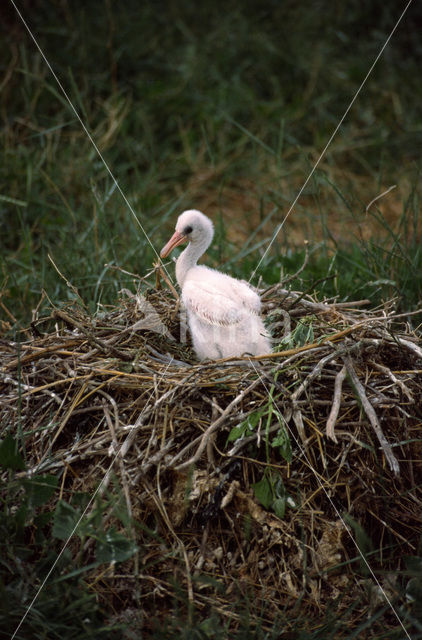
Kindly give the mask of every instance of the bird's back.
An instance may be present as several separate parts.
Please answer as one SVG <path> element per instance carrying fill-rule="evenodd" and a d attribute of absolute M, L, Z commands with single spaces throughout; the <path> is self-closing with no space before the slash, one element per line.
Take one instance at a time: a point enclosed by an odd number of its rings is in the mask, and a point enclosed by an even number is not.
<path fill-rule="evenodd" d="M 195 350 L 200 359 L 215 359 L 240 355 L 247 353 L 258 355 L 271 351 L 268 335 L 259 314 L 261 305 L 259 296 L 247 283 L 201 265 L 189 270 L 182 289 L 182 299 L 187 311 Z"/>

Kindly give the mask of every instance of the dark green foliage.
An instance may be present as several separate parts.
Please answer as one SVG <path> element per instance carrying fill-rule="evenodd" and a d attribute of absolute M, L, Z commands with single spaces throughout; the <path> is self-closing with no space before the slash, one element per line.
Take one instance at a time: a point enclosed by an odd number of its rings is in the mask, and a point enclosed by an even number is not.
<path fill-rule="evenodd" d="M 0 465 L 11 470 L 9 480 L 1 495 L 0 528 L 0 637 L 10 638 L 17 629 L 16 639 L 39 638 L 59 639 L 82 638 L 100 638 L 105 639 L 118 638 L 115 634 L 121 627 L 116 624 L 107 626 L 95 595 L 87 589 L 82 576 L 101 564 L 118 563 L 128 559 L 136 552 L 136 547 L 128 538 L 111 527 L 105 529 L 102 523 L 103 512 L 109 507 L 106 501 L 98 502 L 90 514 L 81 520 L 81 511 L 61 499 L 54 508 L 50 499 L 57 496 L 59 477 L 52 475 L 35 475 L 29 479 L 18 479 L 12 475 L 12 468 L 22 469 L 22 459 L 18 452 L 10 453 L 15 445 L 13 437 L 9 435 L 0 443 Z M 94 561 L 87 564 L 88 558 L 80 556 L 77 561 L 69 547 L 72 533 L 76 533 L 83 542 L 91 535 L 97 544 Z M 82 501 L 89 505 L 89 495 Z M 113 499 L 114 509 L 119 512 Z"/>
<path fill-rule="evenodd" d="M 7 434 L 0 443 L 0 466 L 4 468 L 4 469 L 21 470 L 25 469 L 25 465 L 24 460 L 18 449 L 18 444 L 11 434 Z"/>
<path fill-rule="evenodd" d="M 272 220 L 278 225 L 313 164 L 304 156 L 320 153 L 398 17 L 399 9 L 394 3 L 365 10 L 359 3 L 305 3 L 230 3 L 202 5 L 200 13 L 195 3 L 113 3 L 92 1 L 81 4 L 42 2 L 20 4 L 23 15 L 157 250 L 179 211 L 202 201 L 204 193 L 192 188 L 202 172 L 212 175 L 204 184 L 205 191 L 218 193 L 244 179 L 254 181 L 264 207 L 276 205 Z M 16 14 L 10 6 L 5 19 L 9 27 L 0 44 L 4 60 L 12 60 L 1 98 L 4 146 L 0 174 L 0 223 L 3 299 L 14 318 L 27 321 L 43 290 L 57 304 L 76 295 L 66 283 L 67 278 L 94 312 L 98 303 L 115 300 L 119 289 L 132 280 L 107 264 L 142 274 L 151 264 L 155 254 Z M 418 235 L 418 173 L 421 109 L 419 74 L 422 50 L 415 26 L 420 13 L 418 2 L 413 4 L 327 154 L 323 169 L 305 190 L 324 214 L 314 221 L 328 232 L 303 275 L 303 283 L 325 295 L 368 297 L 375 304 L 399 291 L 404 309 L 419 301 L 421 260 Z M 352 227 L 329 249 L 331 231 L 325 193 L 333 189 L 348 194 L 339 196 L 338 209 L 361 215 L 358 186 L 352 184 L 360 174 L 372 180 L 371 193 L 379 193 L 378 184 L 400 180 L 407 173 L 412 187 L 398 228 L 393 231 L 379 211 L 379 224 L 384 240 L 362 241 Z M 300 258 L 294 245 L 283 239 L 284 230 L 258 270 L 268 284 L 279 278 L 281 265 L 286 273 L 295 269 Z M 235 246 L 228 269 L 245 277 L 255 268 L 260 253 L 253 246 L 246 260 Z M 291 217 L 315 215 L 299 202 Z M 256 195 L 243 216 L 256 215 Z M 221 252 L 212 251 L 210 257 L 221 264 Z M 258 239 L 264 248 L 269 240 L 261 233 Z M 47 257 L 50 253 L 62 278 Z M 273 176 L 268 189 L 268 171 Z"/>

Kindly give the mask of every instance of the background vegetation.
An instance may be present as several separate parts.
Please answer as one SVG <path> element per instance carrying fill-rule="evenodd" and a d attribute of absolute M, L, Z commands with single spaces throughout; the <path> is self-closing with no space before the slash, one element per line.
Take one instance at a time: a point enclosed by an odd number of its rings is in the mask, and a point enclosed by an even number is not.
<path fill-rule="evenodd" d="M 418 27 L 422 20 L 422 4 L 414 2 L 269 252 L 264 251 L 406 4 L 376 0 L 363 6 L 358 0 L 306 2 L 253 0 L 200 3 L 191 1 L 145 2 L 100 0 L 77 3 L 66 0 L 21 0 L 17 5 L 139 219 L 149 241 L 104 166 L 11 3 L 4 3 L 0 47 L 0 108 L 2 147 L 0 170 L 0 313 L 3 335 L 13 336 L 51 301 L 58 305 L 76 295 L 69 280 L 92 311 L 117 299 L 119 289 L 132 285 L 133 278 L 115 267 L 142 275 L 148 270 L 182 209 L 199 208 L 216 220 L 217 237 L 207 262 L 247 278 L 264 255 L 257 275 L 270 284 L 302 263 L 304 239 L 310 242 L 311 259 L 294 288 L 316 292 L 317 297 L 368 298 L 372 307 L 390 301 L 397 310 L 409 311 L 421 304 L 422 266 L 419 206 L 421 191 L 422 91 L 421 87 L 422 43 Z M 12 479 L 21 462 L 5 444 L 0 462 L 10 472 L 10 486 L 3 504 L 4 565 L 16 575 L 12 585 L 0 584 L 7 612 L 39 583 L 55 553 L 41 533 L 50 516 L 42 508 L 56 488 L 52 479 L 43 480 L 44 493 Z M 78 575 L 73 580 L 52 582 L 36 609 L 30 637 L 42 638 L 54 602 L 66 602 L 58 629 L 50 628 L 48 637 L 104 637 L 110 633 L 88 592 L 81 592 Z M 212 637 L 199 621 L 184 637 Z M 39 537 L 28 540 L 25 526 L 39 517 Z M 328 627 L 320 627 L 299 637 L 330 637 Z M 24 554 L 33 564 L 33 575 L 18 570 Z M 392 190 L 367 208 L 368 204 L 395 184 Z M 156 637 L 163 636 L 177 631 L 161 629 Z M 225 630 L 208 621 L 217 634 Z"/>
<path fill-rule="evenodd" d="M 209 260 L 241 275 L 250 274 L 282 219 L 395 23 L 401 8 L 394 2 L 374 2 L 363 10 L 360 3 L 236 2 L 198 4 L 193 2 L 117 3 L 92 0 L 88 3 L 52 2 L 21 2 L 19 8 L 157 250 L 173 227 L 177 213 L 186 208 L 202 208 L 218 222 L 219 235 Z M 3 155 L 0 171 L 1 292 L 6 322 L 27 321 L 44 290 L 55 303 L 73 294 L 47 257 L 49 253 L 60 271 L 95 310 L 97 303 L 114 300 L 126 278 L 105 264 L 143 274 L 153 264 L 154 252 L 72 111 L 11 4 L 7 7 L 1 42 L 2 76 L 1 107 Z M 300 284 L 343 298 L 369 297 L 373 305 L 398 294 L 401 309 L 411 308 L 420 298 L 420 231 L 419 224 L 421 115 L 420 78 L 422 47 L 416 26 L 421 16 L 421 6 L 414 2 L 258 272 L 269 283 L 295 268 L 306 238 L 315 252 Z M 397 187 L 366 210 L 368 203 L 392 185 Z"/>

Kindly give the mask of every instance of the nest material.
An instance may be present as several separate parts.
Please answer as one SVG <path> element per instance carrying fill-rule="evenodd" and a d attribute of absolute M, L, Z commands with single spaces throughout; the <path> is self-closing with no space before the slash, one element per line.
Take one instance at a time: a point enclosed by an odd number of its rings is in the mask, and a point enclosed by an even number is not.
<path fill-rule="evenodd" d="M 276 286 L 263 293 L 265 315 L 272 320 L 273 334 L 281 340 L 273 355 L 264 359 L 252 358 L 198 363 L 188 344 L 182 344 L 177 302 L 172 291 L 152 288 L 136 295 L 126 291 L 117 305 L 93 317 L 78 306 L 52 311 L 50 316 L 35 321 L 19 344 L 4 339 L 1 362 L 1 429 L 20 420 L 26 436 L 27 470 L 21 474 L 52 473 L 60 475 L 61 496 L 68 500 L 74 492 L 104 491 L 117 475 L 132 519 L 143 526 L 132 529 L 139 549 L 137 556 L 94 579 L 95 587 L 105 600 L 118 600 L 120 611 L 132 611 L 135 590 L 142 610 L 168 610 L 175 578 L 200 610 L 214 609 L 237 625 L 233 604 L 242 594 L 253 594 L 262 621 L 270 628 L 280 611 L 288 611 L 300 596 L 303 607 L 322 615 L 331 601 L 349 589 L 344 606 L 364 587 L 350 578 L 363 560 L 356 546 L 356 522 L 380 552 L 366 557 L 373 571 L 400 570 L 402 554 L 415 555 L 421 530 L 422 412 L 422 350 L 417 336 L 404 321 L 383 309 L 367 313 L 353 305 L 324 304 Z M 273 443 L 282 434 L 289 433 L 291 456 Z M 381 586 L 394 598 L 395 588 L 380 577 Z M 274 493 L 263 498 L 258 489 L 264 484 Z M 235 440 L 232 429 L 240 426 L 241 437 Z"/>

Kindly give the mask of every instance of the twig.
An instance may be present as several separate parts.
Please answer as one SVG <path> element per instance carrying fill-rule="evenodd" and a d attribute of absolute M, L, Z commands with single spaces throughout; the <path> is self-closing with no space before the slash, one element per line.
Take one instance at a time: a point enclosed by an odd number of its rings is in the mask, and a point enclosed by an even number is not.
<path fill-rule="evenodd" d="M 110 455 L 117 455 L 119 462 L 124 493 L 129 516 L 132 517 L 133 510 L 131 503 L 129 490 L 126 477 L 126 471 L 124 465 L 124 459 L 116 437 L 116 430 L 119 425 L 119 418 L 117 404 L 113 398 L 102 390 L 98 391 L 103 397 L 102 405 L 107 424 L 109 428 L 111 436 L 112 444 L 109 451 Z M 110 403 L 113 408 L 114 416 L 114 425 L 107 405 L 106 399 Z"/>
<path fill-rule="evenodd" d="M 409 350 L 414 352 L 418 357 L 422 359 L 422 350 L 419 346 L 412 342 L 408 340 L 398 337 L 394 337 L 394 341 L 398 342 L 401 345 L 405 347 Z"/>
<path fill-rule="evenodd" d="M 141 412 L 133 427 L 131 424 L 131 429 L 129 433 L 120 448 L 119 454 L 123 459 L 131 447 L 140 429 L 144 424 L 145 421 L 153 411 L 153 406 L 147 405 Z M 100 494 L 101 496 L 108 486 L 111 478 L 112 470 L 116 457 L 115 457 L 112 463 L 107 470 L 101 485 Z"/>
<path fill-rule="evenodd" d="M 53 316 L 61 319 L 68 324 L 75 327 L 87 337 L 89 342 L 93 343 L 103 351 L 105 351 L 125 361 L 133 361 L 133 355 L 125 353 L 117 349 L 103 340 L 93 335 L 86 327 L 66 313 L 61 310 L 57 309 L 53 312 Z"/>
<path fill-rule="evenodd" d="M 295 406 L 300 396 L 313 380 L 321 374 L 324 367 L 327 363 L 336 358 L 353 352 L 361 349 L 364 342 L 363 340 L 355 343 L 347 345 L 332 352 L 318 361 L 312 370 L 302 383 L 292 395 L 291 398 Z"/>
<path fill-rule="evenodd" d="M 255 432 L 249 436 L 243 438 L 239 438 L 234 444 L 232 448 L 227 452 L 227 456 L 230 457 L 236 456 L 241 450 L 250 443 L 257 440 L 259 433 Z M 268 435 L 278 431 L 280 429 L 280 425 L 277 423 L 271 426 L 268 430 Z"/>
<path fill-rule="evenodd" d="M 335 442 L 338 442 L 337 438 L 334 432 L 335 423 L 336 423 L 340 407 L 341 402 L 342 386 L 344 380 L 346 376 L 347 371 L 345 366 L 343 366 L 336 376 L 335 381 L 333 401 L 331 410 L 326 425 L 326 435 Z"/>
<path fill-rule="evenodd" d="M 115 400 L 109 395 L 100 389 L 99 393 L 111 404 L 113 408 L 115 424 L 113 425 L 106 401 L 103 399 L 103 408 L 107 424 L 111 434 L 112 440 L 111 455 L 117 454 L 119 459 L 120 473 L 121 480 L 125 497 L 126 505 L 130 521 L 129 524 L 131 536 L 134 542 L 136 539 L 136 534 L 132 519 L 133 517 L 133 511 L 129 488 L 127 480 L 127 473 L 125 467 L 121 449 L 119 451 L 119 446 L 116 435 L 116 431 L 119 425 L 119 419 L 118 408 Z M 139 571 L 139 550 L 137 550 L 134 557 L 135 571 L 135 575 L 137 575 Z"/>
<path fill-rule="evenodd" d="M 89 375 L 87 379 L 81 386 L 62 420 L 60 425 L 51 440 L 47 449 L 42 456 L 37 466 L 39 469 L 46 458 L 51 452 L 54 444 L 66 425 L 72 414 L 74 409 L 79 403 L 84 393 L 88 386 L 90 378 L 93 376 Z"/>
<path fill-rule="evenodd" d="M 390 369 L 379 363 L 372 361 L 371 363 L 375 368 L 384 373 L 398 386 L 407 397 L 410 402 L 414 404 L 414 398 L 410 390 L 406 386 L 403 381 L 397 378 Z"/>
<path fill-rule="evenodd" d="M 178 303 L 179 300 L 179 296 L 175 288 L 169 279 L 163 268 L 163 266 L 161 262 L 157 262 L 155 263 L 154 264 L 155 272 L 161 276 L 173 294 L 173 295 Z"/>
<path fill-rule="evenodd" d="M 365 390 L 357 375 L 349 356 L 344 356 L 343 359 L 349 375 L 357 393 L 361 401 L 366 414 L 377 436 L 391 469 L 396 475 L 400 475 L 400 468 L 396 458 L 392 452 L 391 447 L 384 435 L 375 411 L 368 399 L 366 395 Z"/>
<path fill-rule="evenodd" d="M 316 342 L 306 344 L 302 346 L 287 350 L 254 356 L 244 356 L 248 361 L 263 360 L 267 360 L 289 356 L 319 348 L 326 343 L 335 342 L 355 331 L 365 326 L 368 322 L 362 321 L 363 322 L 358 322 L 351 326 L 341 331 L 328 335 Z M 239 360 L 239 358 L 231 357 L 214 361 L 218 364 L 235 360 Z"/>
<path fill-rule="evenodd" d="M 252 391 L 255 387 L 261 383 L 260 377 L 256 379 L 256 380 L 234 398 L 234 399 L 226 408 L 222 413 L 206 430 L 203 434 L 191 442 L 186 446 L 173 458 L 169 464 L 169 466 L 174 466 L 176 461 L 182 458 L 187 451 L 199 441 L 199 445 L 194 455 L 187 461 L 175 467 L 176 470 L 179 471 L 190 466 L 198 460 L 205 449 L 212 433 L 223 424 L 226 419 L 231 412 L 243 399 L 246 395 Z"/>

